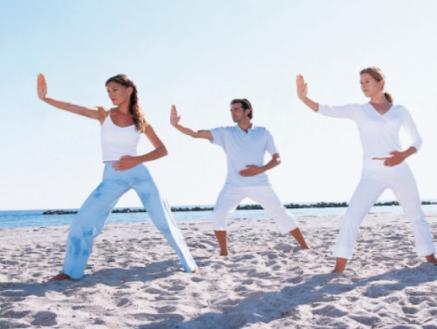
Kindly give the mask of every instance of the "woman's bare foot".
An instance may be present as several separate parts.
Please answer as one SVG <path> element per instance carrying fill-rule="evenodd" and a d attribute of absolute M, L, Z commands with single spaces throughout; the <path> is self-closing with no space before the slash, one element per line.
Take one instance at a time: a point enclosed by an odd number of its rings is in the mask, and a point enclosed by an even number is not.
<path fill-rule="evenodd" d="M 302 250 L 303 249 L 309 249 L 308 245 L 307 245 L 305 240 L 299 228 L 293 229 L 295 230 L 290 231 L 291 236 L 294 237 L 299 244 Z"/>
<path fill-rule="evenodd" d="M 433 264 L 437 265 L 437 261 L 434 255 L 433 254 L 431 255 L 425 256 L 427 262 L 433 263 Z"/>
<path fill-rule="evenodd" d="M 61 272 L 61 273 L 58 274 L 50 279 L 49 281 L 58 281 L 71 280 L 71 277 Z"/>

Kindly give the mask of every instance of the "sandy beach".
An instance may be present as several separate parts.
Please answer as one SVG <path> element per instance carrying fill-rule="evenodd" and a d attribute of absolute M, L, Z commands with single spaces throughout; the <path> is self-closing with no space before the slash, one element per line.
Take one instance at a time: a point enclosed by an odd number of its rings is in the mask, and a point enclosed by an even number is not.
<path fill-rule="evenodd" d="M 363 223 L 353 259 L 343 275 L 330 274 L 333 262 L 330 252 L 339 228 L 340 217 L 302 217 L 297 220 L 311 247 L 308 251 L 299 250 L 291 237 L 278 234 L 272 220 L 238 220 L 229 222 L 230 257 L 219 257 L 215 239 L 208 223 L 180 223 L 179 225 L 196 260 L 201 269 L 199 273 L 189 274 L 182 272 L 176 257 L 155 228 L 149 223 L 114 225 L 108 225 L 96 240 L 85 276 L 81 281 L 47 282 L 48 278 L 58 272 L 62 264 L 68 227 L 0 229 L 0 328 L 142 328 L 188 328 L 205 329 L 212 328 L 409 328 L 437 328 L 437 266 L 425 263 L 415 255 L 409 222 L 400 216 L 369 214 Z M 437 215 L 428 218 L 437 242 Z"/>

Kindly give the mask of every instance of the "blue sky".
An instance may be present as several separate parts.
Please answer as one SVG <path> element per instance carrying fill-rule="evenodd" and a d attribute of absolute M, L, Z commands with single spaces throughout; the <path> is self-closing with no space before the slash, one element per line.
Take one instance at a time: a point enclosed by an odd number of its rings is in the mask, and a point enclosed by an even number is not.
<path fill-rule="evenodd" d="M 304 107 L 295 97 L 294 76 L 303 73 L 309 83 L 309 95 L 321 103 L 336 104 L 367 101 L 360 92 L 358 72 L 364 67 L 378 64 L 386 74 L 388 91 L 411 111 L 424 141 L 423 148 L 409 162 L 415 174 L 423 199 L 435 199 L 437 195 L 436 175 L 437 159 L 437 103 L 435 99 L 437 70 L 436 21 L 437 3 L 433 1 L 386 0 L 382 1 L 254 1 L 45 1 L 3 0 L 0 23 L 1 60 L 0 64 L 3 80 L 0 90 L 2 105 L 2 126 L 0 140 L 2 159 L 0 166 L 1 192 L 0 209 L 77 208 L 100 181 L 102 171 L 98 122 L 51 108 L 37 99 L 35 91 L 35 76 L 42 71 L 48 79 L 49 96 L 79 104 L 110 106 L 104 85 L 106 78 L 118 73 L 127 73 L 136 82 L 144 111 L 169 150 L 169 157 L 147 164 L 160 188 L 172 204 L 213 204 L 226 176 L 226 162 L 221 149 L 204 141 L 193 140 L 180 134 L 169 125 L 169 109 L 172 102 L 176 104 L 182 116 L 182 124 L 198 129 L 230 125 L 229 102 L 233 97 L 248 97 L 254 105 L 254 124 L 270 128 L 284 162 L 269 173 L 273 185 L 284 202 L 329 201 L 348 201 L 358 181 L 361 164 L 361 148 L 356 128 L 352 122 L 318 116 Z M 139 199 L 130 191 L 120 202 L 118 206 L 140 206 Z M 152 147 L 143 139 L 139 150 L 144 153 Z M 392 193 L 384 193 L 383 199 L 392 199 Z"/>

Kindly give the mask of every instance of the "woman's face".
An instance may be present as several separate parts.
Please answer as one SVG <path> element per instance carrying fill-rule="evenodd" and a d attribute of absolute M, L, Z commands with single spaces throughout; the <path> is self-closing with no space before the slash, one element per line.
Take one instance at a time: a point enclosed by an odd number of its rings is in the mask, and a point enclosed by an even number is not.
<path fill-rule="evenodd" d="M 118 105 L 117 106 L 126 102 L 129 102 L 130 96 L 132 92 L 132 88 L 130 87 L 126 87 L 118 83 L 112 81 L 107 84 L 107 89 L 108 95 L 114 105 Z"/>
<path fill-rule="evenodd" d="M 378 81 L 371 76 L 371 75 L 367 73 L 364 73 L 360 75 L 360 80 L 361 88 L 365 96 L 370 98 L 383 92 L 384 86 L 384 82 L 382 81 Z"/>

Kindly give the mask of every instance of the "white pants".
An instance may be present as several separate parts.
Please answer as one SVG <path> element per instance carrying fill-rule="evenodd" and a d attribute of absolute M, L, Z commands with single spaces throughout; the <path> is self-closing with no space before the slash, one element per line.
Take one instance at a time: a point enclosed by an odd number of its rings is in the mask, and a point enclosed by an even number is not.
<path fill-rule="evenodd" d="M 349 259 L 352 257 L 353 246 L 357 236 L 358 230 L 363 219 L 385 189 L 391 189 L 403 208 L 404 214 L 411 222 L 412 227 L 415 239 L 416 251 L 419 256 L 433 255 L 435 251 L 430 230 L 422 209 L 418 191 L 415 180 L 410 169 L 406 163 L 393 167 L 384 167 L 382 166 L 370 169 L 364 169 L 361 179 L 353 195 L 346 213 L 343 218 L 339 235 L 335 246 L 333 250 L 333 256 Z"/>
<path fill-rule="evenodd" d="M 233 187 L 234 186 L 225 185 L 219 195 L 214 208 L 213 215 L 213 229 L 217 231 L 222 231 L 226 230 L 226 220 L 231 212 L 243 199 L 247 197 L 260 204 L 265 209 L 267 213 L 275 219 L 278 229 L 282 233 L 287 233 L 297 228 L 297 223 L 293 216 L 289 215 L 277 196 L 271 187 L 267 185 L 261 186 Z"/>

